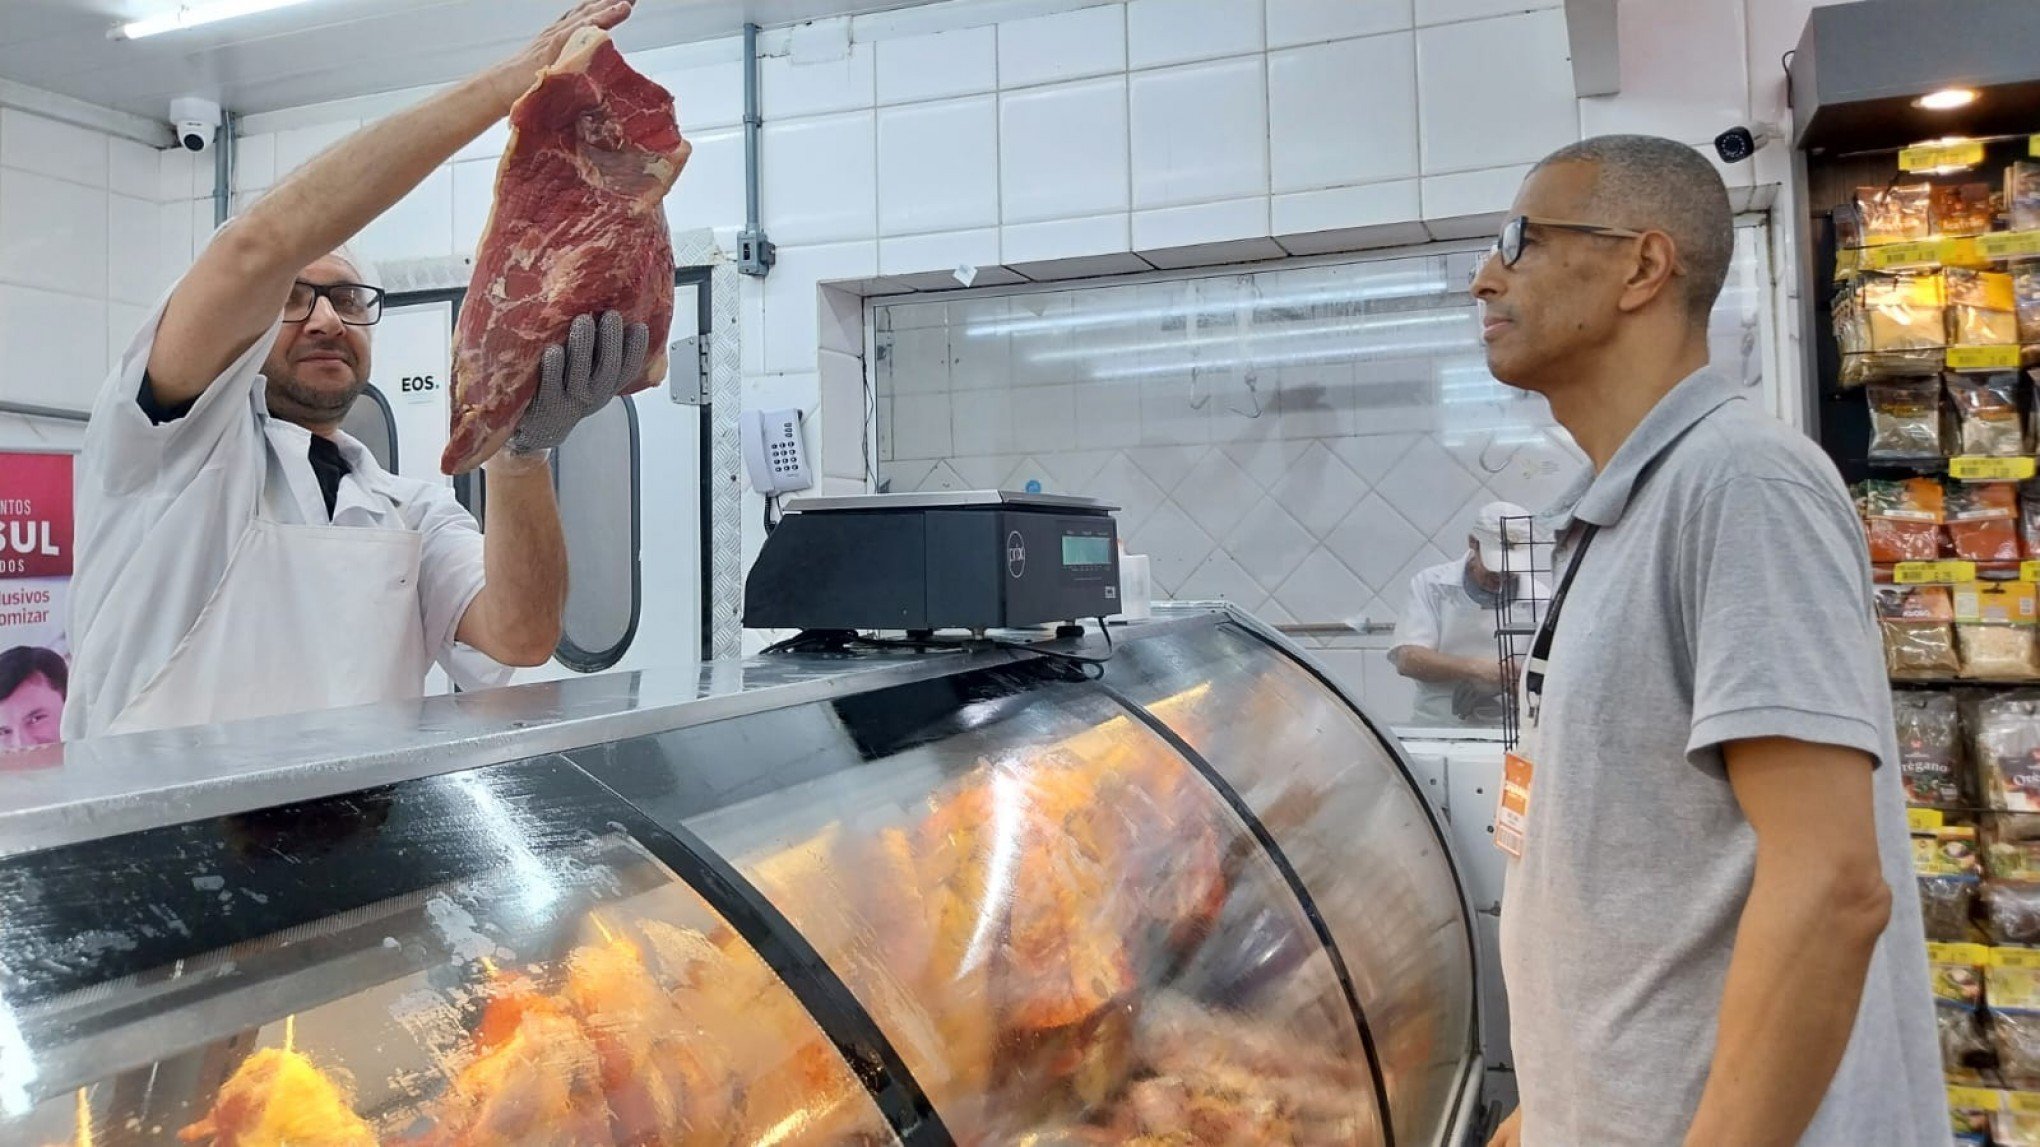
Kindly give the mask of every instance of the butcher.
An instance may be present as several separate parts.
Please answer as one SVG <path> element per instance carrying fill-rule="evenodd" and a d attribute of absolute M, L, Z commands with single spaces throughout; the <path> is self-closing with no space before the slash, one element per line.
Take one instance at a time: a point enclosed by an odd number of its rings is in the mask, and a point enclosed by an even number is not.
<path fill-rule="evenodd" d="M 220 230 L 154 312 L 114 366 L 96 401 L 76 473 L 79 544 L 70 622 L 74 656 L 62 726 L 67 740 L 418 697 L 435 661 L 463 688 L 504 683 L 513 667 L 543 664 L 560 640 L 568 568 L 548 453 L 642 370 L 646 332 L 611 315 L 576 317 L 564 344 L 545 351 L 535 394 L 509 441 L 486 465 L 489 519 L 486 536 L 445 486 L 393 476 L 339 426 L 370 377 L 372 337 L 385 298 L 372 268 L 344 244 L 500 119 L 583 27 L 612 28 L 630 15 L 633 0 L 584 0 L 513 57 L 357 133 L 309 162 Z"/>

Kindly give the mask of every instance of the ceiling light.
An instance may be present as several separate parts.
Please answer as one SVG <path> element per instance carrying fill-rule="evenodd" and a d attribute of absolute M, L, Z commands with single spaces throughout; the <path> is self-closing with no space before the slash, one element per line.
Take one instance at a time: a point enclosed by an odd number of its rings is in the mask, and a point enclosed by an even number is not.
<path fill-rule="evenodd" d="M 120 25 L 109 32 L 109 38 L 133 40 L 301 4 L 307 0 L 213 0 L 209 2 L 180 4 L 169 13 Z"/>
<path fill-rule="evenodd" d="M 1980 96 L 1974 89 L 1962 88 L 1946 88 L 1927 94 L 1914 101 L 1914 106 L 1922 109 L 1940 111 L 1957 109 L 1975 102 Z"/>

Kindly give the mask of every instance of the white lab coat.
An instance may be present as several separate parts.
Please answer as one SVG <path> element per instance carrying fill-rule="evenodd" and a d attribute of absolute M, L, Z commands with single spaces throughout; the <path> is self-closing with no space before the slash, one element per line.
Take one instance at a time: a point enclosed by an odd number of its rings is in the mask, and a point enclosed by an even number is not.
<path fill-rule="evenodd" d="M 183 418 L 154 426 L 137 402 L 162 303 L 112 370 L 97 401 L 76 472 L 78 549 L 69 627 L 75 655 L 64 721 L 65 739 L 236 719 L 422 694 L 424 672 L 436 659 L 463 688 L 505 683 L 512 672 L 454 640 L 459 620 L 483 586 L 482 536 L 447 486 L 401 478 L 382 470 L 361 444 L 342 434 L 335 438 L 352 471 L 341 483 L 331 521 L 308 457 L 310 432 L 268 416 L 261 366 L 277 334 L 274 329 L 231 365 Z"/>
<path fill-rule="evenodd" d="M 1493 661 L 1500 659 L 1497 612 L 1493 606 L 1476 601 L 1465 588 L 1467 558 L 1422 569 L 1411 579 L 1408 604 L 1398 622 L 1391 648 L 1418 646 L 1451 656 Z M 1500 725 L 1503 699 L 1498 690 L 1492 694 L 1471 683 L 1416 682 L 1417 696 L 1411 719 L 1415 726 L 1442 728 L 1466 725 Z M 1512 628 L 1528 626 L 1533 611 L 1519 590 L 1510 607 Z M 1524 651 L 1512 641 L 1512 651 L 1519 655 Z"/>

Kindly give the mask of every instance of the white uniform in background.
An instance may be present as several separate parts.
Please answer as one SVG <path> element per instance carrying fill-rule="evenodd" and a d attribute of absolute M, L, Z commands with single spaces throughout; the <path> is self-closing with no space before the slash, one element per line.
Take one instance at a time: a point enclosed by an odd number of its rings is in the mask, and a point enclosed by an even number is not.
<path fill-rule="evenodd" d="M 506 683 L 512 671 L 455 641 L 457 624 L 484 584 L 482 533 L 446 486 L 391 476 L 357 441 L 340 434 L 335 439 L 352 473 L 341 479 L 331 519 L 308 455 L 312 435 L 302 427 L 269 417 L 261 368 L 276 336 L 275 328 L 232 364 L 183 417 L 155 426 L 137 402 L 162 305 L 114 368 L 96 403 L 77 473 L 79 563 L 72 587 L 70 631 L 76 655 L 64 720 L 64 739 L 176 727 L 422 696 L 424 674 L 436 659 L 463 688 Z"/>
<path fill-rule="evenodd" d="M 1468 588 L 1468 562 L 1465 558 L 1420 570 L 1411 580 L 1409 600 L 1397 624 L 1391 647 L 1418 646 L 1451 656 L 1496 661 L 1501 657 L 1497 636 L 1498 618 L 1493 597 L 1478 601 Z M 1497 690 L 1490 699 L 1477 687 L 1467 683 L 1415 682 L 1417 693 L 1411 724 L 1426 727 L 1451 727 L 1463 725 L 1500 725 L 1503 715 L 1501 694 Z M 1531 606 L 1524 601 L 1527 579 L 1519 578 L 1509 606 L 1512 625 L 1529 626 Z"/>

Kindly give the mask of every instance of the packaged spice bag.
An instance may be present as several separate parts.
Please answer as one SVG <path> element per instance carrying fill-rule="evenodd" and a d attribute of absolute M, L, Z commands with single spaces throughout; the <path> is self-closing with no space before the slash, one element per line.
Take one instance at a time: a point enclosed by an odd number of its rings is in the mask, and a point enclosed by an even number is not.
<path fill-rule="evenodd" d="M 1902 776 L 1908 804 L 1925 807 L 1958 808 L 1965 804 L 1960 767 L 1960 718 L 1955 698 L 1944 691 L 1894 690 L 1893 705 Z"/>
<path fill-rule="evenodd" d="M 1944 237 L 1983 235 L 1992 229 L 1995 219 L 1994 192 L 1988 183 L 1972 182 L 1932 187 L 1931 195 L 1934 230 Z"/>
<path fill-rule="evenodd" d="M 2040 702 L 2029 692 L 1992 694 L 1972 701 L 1969 710 L 1971 757 L 1976 767 L 1979 793 L 1985 805 L 1994 810 L 2028 813 L 2040 812 Z"/>
<path fill-rule="evenodd" d="M 1959 673 L 1961 665 L 1954 638 L 1952 597 L 1945 586 L 1878 586 L 1876 592 L 1876 602 L 1889 676 L 1900 679 L 1945 678 Z"/>
<path fill-rule="evenodd" d="M 2016 487 L 2001 483 L 1976 484 L 1951 482 L 1944 495 L 1948 537 L 1952 551 L 1960 559 L 1979 562 L 2015 562 L 2022 554 L 2018 530 L 2019 511 Z"/>
<path fill-rule="evenodd" d="M 1858 189 L 1856 201 L 1862 217 L 1865 244 L 1870 245 L 1927 239 L 1933 235 L 1932 190 L 1927 183 L 1892 184 L 1886 187 L 1863 187 Z"/>
<path fill-rule="evenodd" d="M 1941 398 L 1942 386 L 1938 378 L 1884 380 L 1869 383 L 1864 390 L 1870 411 L 1871 437 L 1868 449 L 1869 458 L 1876 461 L 1897 462 L 1937 459 L 1945 455 Z"/>
<path fill-rule="evenodd" d="M 1942 524 L 1945 511 L 1945 496 L 1940 483 L 1934 479 L 1918 478 L 1901 481 L 1869 480 L 1857 486 L 1858 508 L 1865 520 L 1872 562 L 1931 561 L 1941 556 Z"/>
<path fill-rule="evenodd" d="M 1957 587 L 1952 596 L 1958 648 L 1963 662 L 1962 676 L 1988 680 L 2023 680 L 2040 678 L 2040 628 L 2036 628 L 2036 591 L 2032 583 L 1992 582 Z"/>

